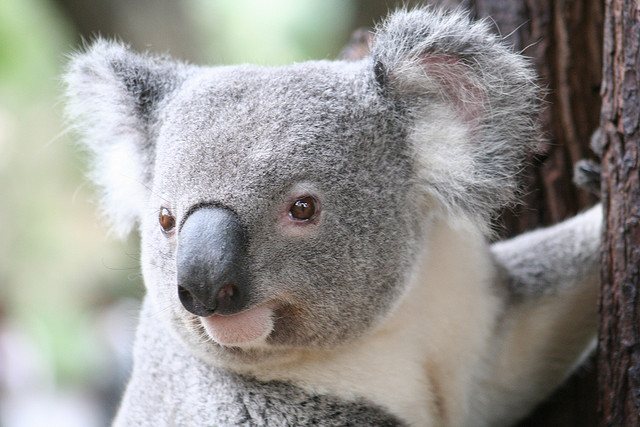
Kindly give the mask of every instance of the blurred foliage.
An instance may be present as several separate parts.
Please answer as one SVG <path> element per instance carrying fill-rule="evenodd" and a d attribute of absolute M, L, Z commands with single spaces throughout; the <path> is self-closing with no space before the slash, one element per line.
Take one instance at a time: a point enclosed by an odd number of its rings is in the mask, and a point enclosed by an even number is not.
<path fill-rule="evenodd" d="M 354 12 L 353 2 L 342 0 L 305 1 L 293 0 L 277 0 L 263 1 L 249 0 L 217 1 L 197 0 L 189 10 L 191 18 L 201 32 L 202 47 L 206 54 L 205 59 L 211 62 L 229 64 L 247 62 L 266 65 L 276 65 L 312 59 L 331 59 L 342 48 L 351 30 Z"/>
<path fill-rule="evenodd" d="M 30 103 L 44 92 L 52 93 L 52 80 L 56 75 L 57 70 L 56 65 L 61 59 L 58 55 L 61 49 L 70 39 L 69 29 L 64 26 L 62 17 L 53 9 L 47 1 L 37 0 L 1 0 L 0 5 L 0 71 L 0 91 L 3 101 Z"/>
<path fill-rule="evenodd" d="M 125 258 L 121 247 L 105 245 L 105 231 L 96 219 L 94 206 L 89 202 L 91 191 L 84 183 L 81 157 L 74 150 L 63 130 L 59 77 L 65 58 L 64 53 L 71 49 L 73 36 L 64 19 L 49 2 L 42 0 L 1 0 L 0 5 L 0 184 L 0 222 L 3 226 L 0 241 L 0 309 L 11 321 L 19 323 L 35 342 L 43 360 L 49 363 L 55 379 L 62 383 L 82 380 L 100 359 L 100 347 L 95 345 L 91 328 L 95 307 L 111 294 L 114 299 L 119 287 L 131 285 L 108 268 L 136 269 L 136 263 Z M 114 285 L 112 279 L 124 285 Z"/>

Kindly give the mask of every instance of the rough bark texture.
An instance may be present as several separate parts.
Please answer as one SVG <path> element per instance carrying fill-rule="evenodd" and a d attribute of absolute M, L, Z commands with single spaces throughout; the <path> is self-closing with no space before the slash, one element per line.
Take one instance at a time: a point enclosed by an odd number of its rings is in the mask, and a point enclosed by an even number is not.
<path fill-rule="evenodd" d="M 533 159 L 530 167 L 525 172 L 525 184 L 524 203 L 513 210 L 505 210 L 498 226 L 504 229 L 503 235 L 508 236 L 539 226 L 558 222 L 595 203 L 595 198 L 572 185 L 572 167 L 579 159 L 592 156 L 589 147 L 590 136 L 599 125 L 603 8 L 600 0 L 530 0 L 522 1 L 500 0 L 472 0 L 467 2 L 479 17 L 491 17 L 502 34 L 507 35 L 514 47 L 533 59 L 541 77 L 541 86 L 548 89 L 547 104 L 541 120 L 548 142 L 548 149 L 544 157 Z M 591 361 L 582 368 L 562 387 L 523 422 L 519 426 L 559 425 L 588 427 L 596 425 L 597 394 L 595 364 Z"/>
<path fill-rule="evenodd" d="M 603 203 L 605 219 L 604 242 L 602 254 L 602 286 L 600 300 L 600 322 L 598 356 L 599 388 L 598 417 L 601 425 L 613 426 L 640 425 L 640 296 L 637 291 L 640 280 L 640 153 L 640 5 L 637 1 L 623 0 L 607 0 L 606 5 L 602 120 L 602 141 L 604 150 L 603 167 Z"/>

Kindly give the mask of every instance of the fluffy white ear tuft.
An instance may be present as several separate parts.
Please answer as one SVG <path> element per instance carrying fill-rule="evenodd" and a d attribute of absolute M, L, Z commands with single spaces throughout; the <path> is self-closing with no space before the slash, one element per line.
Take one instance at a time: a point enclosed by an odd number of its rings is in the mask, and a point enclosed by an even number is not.
<path fill-rule="evenodd" d="M 66 85 L 67 104 L 66 113 L 84 146 L 90 151 L 93 161 L 92 179 L 102 190 L 102 208 L 112 229 L 122 237 L 134 227 L 147 200 L 152 177 L 155 147 L 153 131 L 159 105 L 165 97 L 180 84 L 185 66 L 160 57 L 133 54 L 125 45 L 99 39 L 83 52 L 73 55 L 64 77 Z"/>
<path fill-rule="evenodd" d="M 382 94 L 394 102 L 411 123 L 410 131 L 419 162 L 418 168 L 426 190 L 441 203 L 445 210 L 454 215 L 463 214 L 485 229 L 496 210 L 513 201 L 518 187 L 515 178 L 529 154 L 541 148 L 537 123 L 539 111 L 539 92 L 534 73 L 525 58 L 511 51 L 497 35 L 492 34 L 486 22 L 472 22 L 467 13 L 459 10 L 449 11 L 424 8 L 410 11 L 403 10 L 395 13 L 377 29 L 372 48 L 373 74 Z"/>

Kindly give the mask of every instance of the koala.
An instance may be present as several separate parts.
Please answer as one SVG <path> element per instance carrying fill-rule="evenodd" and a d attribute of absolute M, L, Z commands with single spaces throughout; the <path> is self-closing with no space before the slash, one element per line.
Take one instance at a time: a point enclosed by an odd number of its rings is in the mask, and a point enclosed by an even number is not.
<path fill-rule="evenodd" d="M 138 226 L 141 237 L 141 263 L 146 289 L 134 351 L 133 371 L 114 426 L 268 425 L 493 426 L 514 424 L 555 389 L 592 349 L 595 335 L 601 210 L 599 206 L 555 226 L 489 245 L 492 216 L 518 198 L 517 176 L 529 155 L 541 149 L 536 121 L 540 105 L 535 73 L 526 59 L 510 50 L 485 22 L 473 22 L 465 12 L 424 8 L 396 11 L 375 29 L 369 54 L 356 61 L 309 61 L 281 67 L 192 65 L 161 56 L 134 53 L 124 44 L 100 39 L 72 57 L 65 76 L 69 116 L 82 142 L 93 155 L 93 179 L 102 191 L 102 207 L 112 228 L 123 235 Z"/>

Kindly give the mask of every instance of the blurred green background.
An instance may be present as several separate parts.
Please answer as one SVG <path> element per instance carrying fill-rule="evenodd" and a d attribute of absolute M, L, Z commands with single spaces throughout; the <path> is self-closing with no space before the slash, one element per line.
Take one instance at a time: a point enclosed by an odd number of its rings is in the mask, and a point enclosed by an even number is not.
<path fill-rule="evenodd" d="M 106 426 L 117 404 L 129 367 L 129 352 L 135 325 L 137 302 L 143 293 L 135 235 L 124 243 L 111 238 L 99 217 L 92 186 L 86 179 L 86 157 L 73 143 L 64 121 L 61 75 L 68 54 L 82 46 L 81 36 L 88 40 L 95 34 L 119 38 L 137 49 L 164 52 L 192 62 L 217 64 L 239 63 L 280 64 L 303 60 L 335 57 L 356 27 L 369 26 L 397 2 L 356 0 L 230 0 L 226 1 L 120 0 L 0 0 L 0 426 Z"/>

